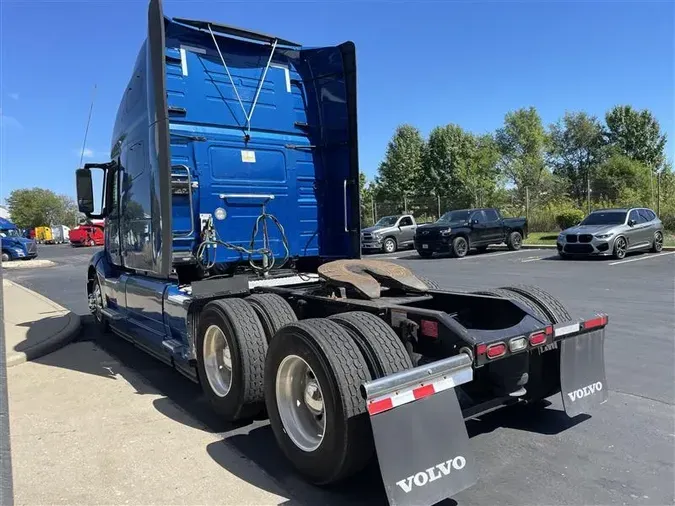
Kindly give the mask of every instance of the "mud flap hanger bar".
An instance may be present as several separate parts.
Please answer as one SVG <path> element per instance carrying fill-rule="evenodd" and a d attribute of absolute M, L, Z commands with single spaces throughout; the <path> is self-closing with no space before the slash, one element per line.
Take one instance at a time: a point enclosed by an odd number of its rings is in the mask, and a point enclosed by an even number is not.
<path fill-rule="evenodd" d="M 472 358 L 467 354 L 462 354 L 364 383 L 361 390 L 366 401 L 381 474 L 388 500 L 390 505 L 407 506 L 433 505 L 473 485 L 477 480 L 477 471 L 460 405 L 453 387 L 469 382 L 473 379 Z"/>
<path fill-rule="evenodd" d="M 210 24 L 208 24 L 208 28 L 222 63 L 225 69 L 236 96 L 246 120 L 246 134 L 250 139 L 251 123 L 251 119 L 258 99 L 274 54 L 279 40 L 275 38 L 272 43 L 272 48 L 268 60 L 261 77 L 249 112 L 247 113 L 242 100 L 238 92 L 237 86 L 235 84 L 229 70 L 216 39 Z"/>

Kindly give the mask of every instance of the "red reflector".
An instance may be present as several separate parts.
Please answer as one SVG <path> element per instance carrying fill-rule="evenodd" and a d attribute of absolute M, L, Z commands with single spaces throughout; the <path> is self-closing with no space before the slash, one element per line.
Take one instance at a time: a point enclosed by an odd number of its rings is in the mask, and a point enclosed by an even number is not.
<path fill-rule="evenodd" d="M 483 344 L 481 344 L 477 346 L 476 351 L 477 355 L 482 355 L 486 353 L 487 349 L 487 345 Z"/>
<path fill-rule="evenodd" d="M 529 340 L 531 346 L 537 346 L 542 344 L 546 342 L 547 336 L 545 332 L 537 332 L 530 335 Z"/>
<path fill-rule="evenodd" d="M 506 345 L 503 343 L 496 343 L 488 346 L 487 350 L 487 354 L 488 358 L 496 358 L 501 356 L 506 353 Z"/>
<path fill-rule="evenodd" d="M 545 330 L 545 334 L 548 335 L 552 335 L 554 331 L 553 326 L 547 326 Z"/>
<path fill-rule="evenodd" d="M 603 326 L 607 324 L 607 317 L 605 316 L 601 316 L 584 322 L 584 327 L 585 329 L 589 329 Z"/>
<path fill-rule="evenodd" d="M 371 416 L 388 410 L 393 409 L 393 402 L 391 398 L 385 398 L 368 404 L 367 408 L 369 413 Z"/>
<path fill-rule="evenodd" d="M 422 320 L 421 323 L 421 331 L 423 335 L 434 338 L 438 338 L 438 324 L 436 321 Z"/>
<path fill-rule="evenodd" d="M 424 398 L 434 394 L 435 393 L 434 384 L 426 385 L 413 389 L 413 395 L 416 400 Z"/>

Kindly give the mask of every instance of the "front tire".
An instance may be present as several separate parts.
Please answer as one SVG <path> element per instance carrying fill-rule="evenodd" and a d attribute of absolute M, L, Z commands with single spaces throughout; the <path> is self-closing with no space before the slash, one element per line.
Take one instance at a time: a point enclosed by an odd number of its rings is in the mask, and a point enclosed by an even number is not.
<path fill-rule="evenodd" d="M 657 231 L 654 235 L 653 243 L 651 248 L 651 252 L 655 253 L 659 253 L 662 251 L 663 247 L 663 234 L 661 231 Z"/>
<path fill-rule="evenodd" d="M 9 254 L 2 252 L 2 262 L 7 262 L 11 259 L 10 258 Z"/>
<path fill-rule="evenodd" d="M 507 239 L 507 246 L 509 250 L 514 251 L 521 249 L 522 245 L 522 236 L 520 232 L 516 231 L 512 231 L 509 235 Z"/>
<path fill-rule="evenodd" d="M 620 260 L 626 257 L 627 249 L 627 243 L 625 237 L 618 237 L 615 241 L 614 245 L 613 254 L 614 258 Z"/>
<path fill-rule="evenodd" d="M 225 299 L 211 302 L 205 306 L 200 319 L 196 347 L 198 376 L 200 383 L 214 410 L 229 422 L 252 417 L 263 410 L 263 392 L 264 366 L 267 344 L 264 328 L 252 307 L 242 299 Z"/>
<path fill-rule="evenodd" d="M 265 365 L 265 400 L 272 430 L 282 451 L 297 470 L 312 483 L 322 485 L 338 482 L 364 468 L 374 454 L 374 445 L 365 403 L 359 393 L 360 384 L 371 379 L 365 359 L 344 328 L 331 320 L 315 318 L 290 324 L 281 329 L 270 343 Z"/>
<path fill-rule="evenodd" d="M 382 248 L 383 253 L 393 253 L 397 251 L 397 244 L 395 239 L 390 237 L 384 240 Z"/>
<path fill-rule="evenodd" d="M 464 236 L 459 236 L 454 239 L 452 243 L 451 250 L 452 255 L 458 258 L 462 258 L 466 256 L 469 250 L 469 245 L 467 240 Z"/>

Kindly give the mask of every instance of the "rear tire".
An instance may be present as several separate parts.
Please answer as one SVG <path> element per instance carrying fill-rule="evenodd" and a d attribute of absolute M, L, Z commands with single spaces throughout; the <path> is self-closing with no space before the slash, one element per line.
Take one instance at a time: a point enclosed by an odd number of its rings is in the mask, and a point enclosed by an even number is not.
<path fill-rule="evenodd" d="M 661 231 L 657 231 L 654 235 L 652 246 L 650 250 L 653 253 L 659 253 L 662 251 L 663 247 L 663 234 Z"/>
<path fill-rule="evenodd" d="M 560 392 L 560 347 L 544 353 L 530 353 L 529 372 L 529 380 L 526 386 L 527 392 L 525 399 L 530 403 L 535 403 Z M 555 324 L 570 320 L 571 316 L 561 302 L 547 292 L 537 287 L 529 285 L 516 285 L 512 287 L 504 287 L 504 289 L 525 297 L 538 307 L 546 315 L 546 319 L 550 324 Z"/>
<path fill-rule="evenodd" d="M 360 395 L 360 384 L 371 379 L 366 361 L 346 330 L 337 323 L 328 319 L 314 318 L 290 324 L 281 329 L 270 343 L 265 365 L 265 400 L 271 427 L 280 448 L 296 469 L 313 484 L 324 485 L 338 482 L 363 469 L 374 454 L 374 446 L 365 402 Z M 303 430 L 307 427 L 311 429 L 318 424 L 318 430 Z M 296 371 L 304 368 L 304 375 Z"/>
<path fill-rule="evenodd" d="M 243 299 L 249 303 L 254 310 L 261 322 L 264 330 L 268 344 L 275 334 L 285 325 L 297 321 L 297 316 L 288 302 L 282 297 L 276 294 L 254 294 Z"/>
<path fill-rule="evenodd" d="M 264 409 L 263 400 L 264 367 L 267 343 L 263 326 L 252 307 L 245 300 L 233 298 L 213 301 L 206 305 L 201 315 L 196 343 L 197 365 L 199 380 L 203 390 L 214 410 L 229 422 L 252 417 Z"/>
<path fill-rule="evenodd" d="M 509 250 L 514 251 L 521 249 L 522 245 L 522 236 L 520 232 L 516 231 L 513 231 L 508 235 L 506 243 Z"/>
<path fill-rule="evenodd" d="M 451 250 L 452 255 L 458 258 L 462 258 L 466 256 L 469 250 L 469 244 L 466 238 L 462 236 L 459 236 L 454 239 L 452 243 Z"/>
<path fill-rule="evenodd" d="M 380 318 L 370 313 L 359 311 L 355 311 L 332 315 L 329 319 L 334 321 L 347 330 L 350 336 L 361 352 L 367 363 L 371 376 L 375 379 L 412 368 L 412 362 L 403 343 L 393 329 Z"/>

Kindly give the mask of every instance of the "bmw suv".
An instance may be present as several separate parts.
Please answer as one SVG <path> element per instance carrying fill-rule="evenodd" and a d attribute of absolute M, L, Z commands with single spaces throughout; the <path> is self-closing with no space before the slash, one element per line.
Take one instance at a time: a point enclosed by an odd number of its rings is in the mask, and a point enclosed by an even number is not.
<path fill-rule="evenodd" d="M 592 212 L 578 225 L 562 231 L 557 239 L 557 249 L 560 257 L 565 258 L 578 255 L 589 255 L 612 256 L 618 259 L 623 259 L 629 252 L 649 250 L 656 253 L 661 252 L 664 238 L 662 222 L 653 210 L 646 208 L 631 208 L 627 209 L 605 209 Z"/>

